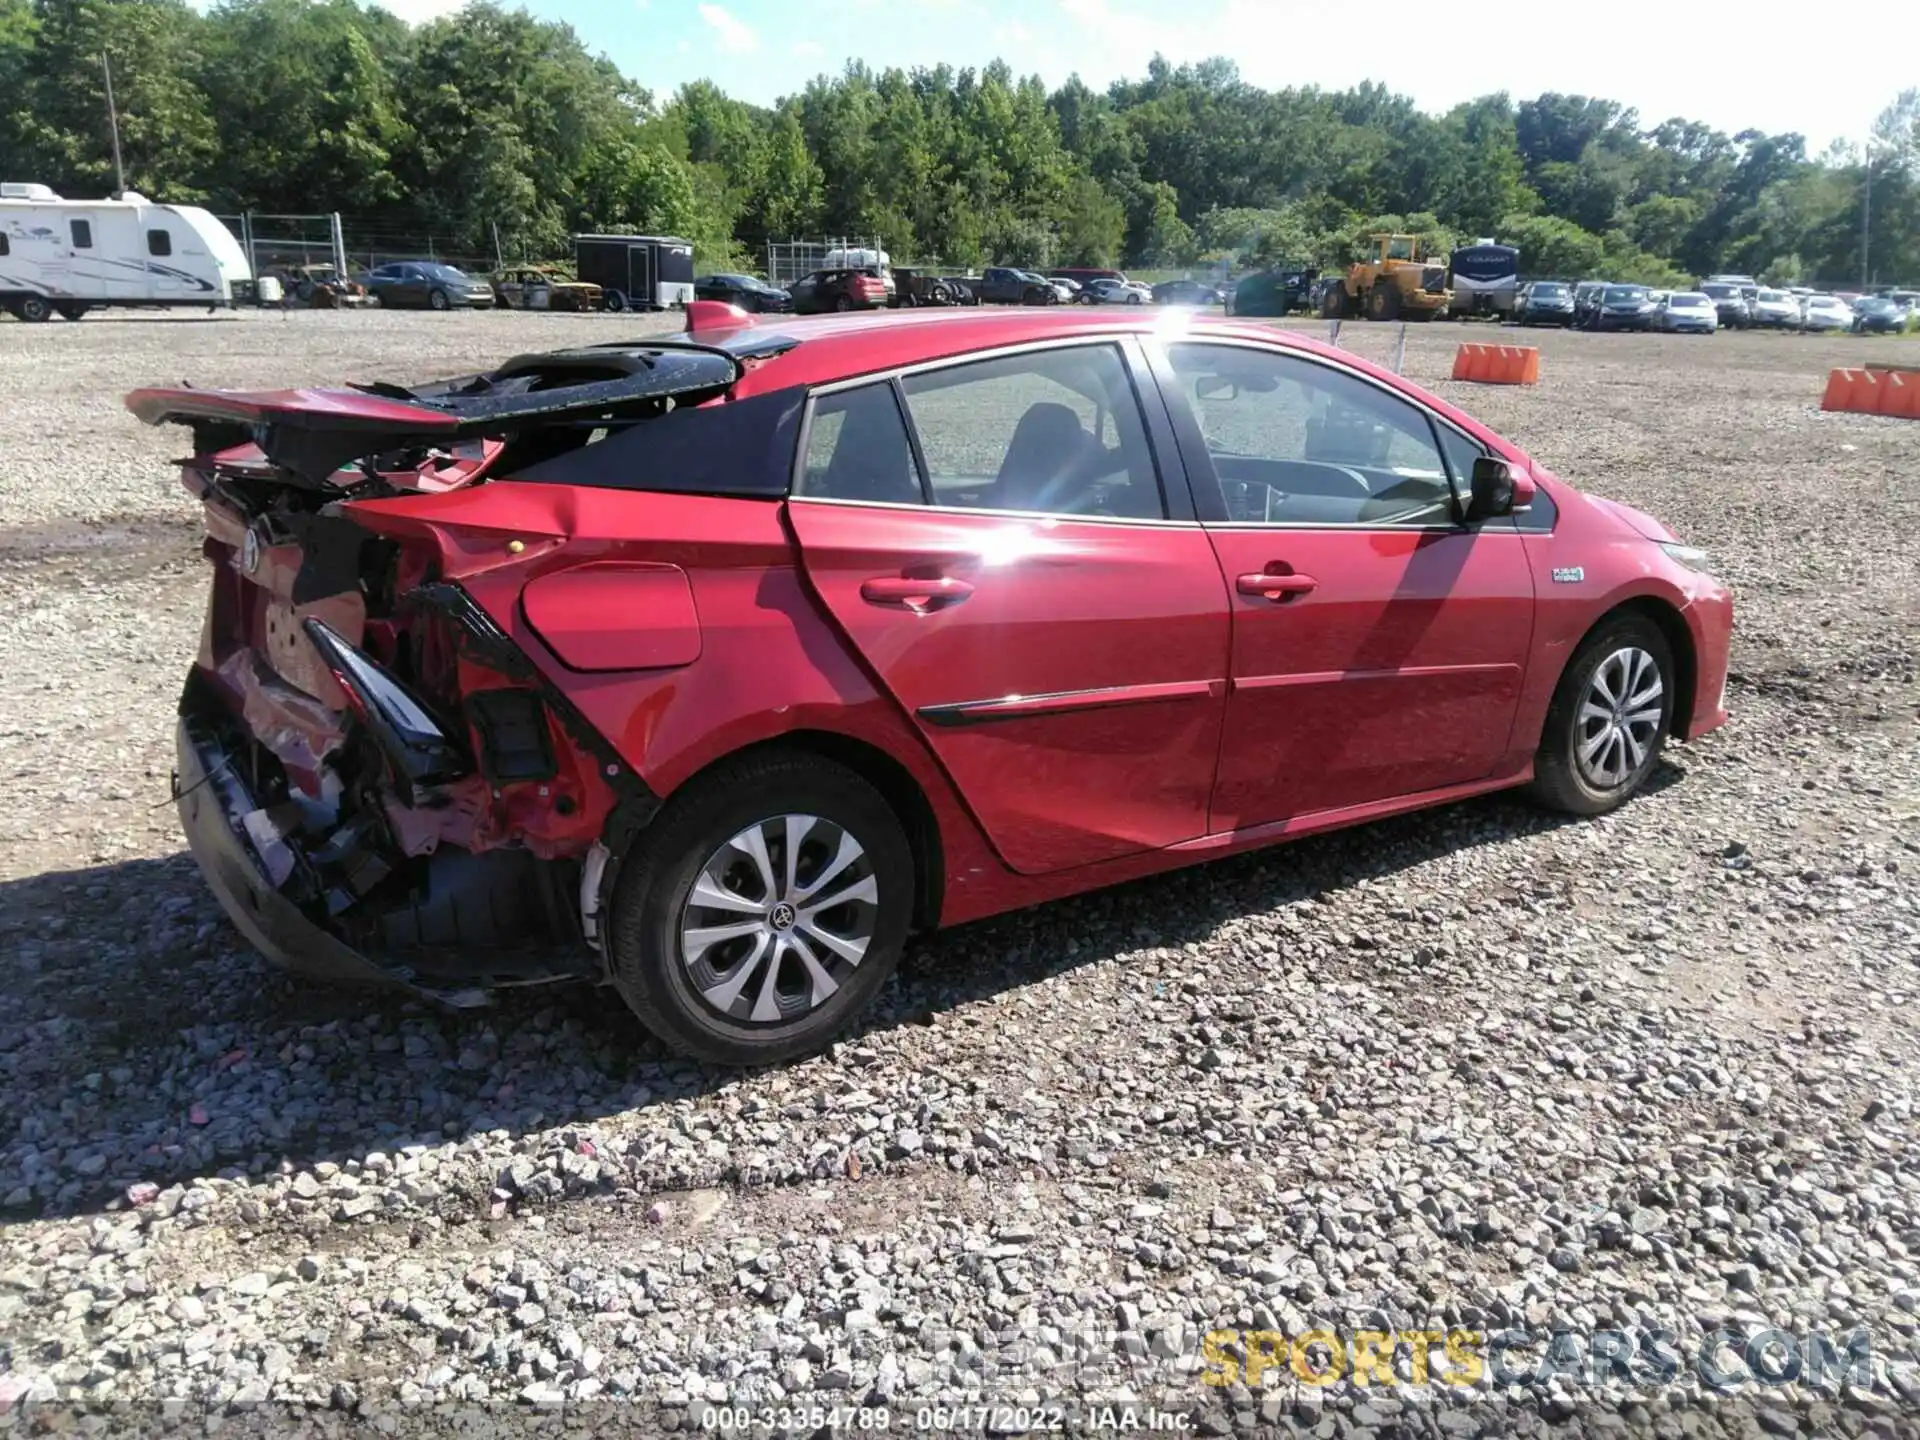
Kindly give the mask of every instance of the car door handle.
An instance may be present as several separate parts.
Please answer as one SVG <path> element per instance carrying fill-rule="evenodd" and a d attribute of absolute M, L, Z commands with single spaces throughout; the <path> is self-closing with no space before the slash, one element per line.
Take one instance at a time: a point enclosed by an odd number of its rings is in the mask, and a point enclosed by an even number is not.
<path fill-rule="evenodd" d="M 919 578 L 890 576 L 867 579 L 861 586 L 862 598 L 875 605 L 900 606 L 922 613 L 944 605 L 959 603 L 971 595 L 974 587 L 966 581 L 952 577 Z"/>
<path fill-rule="evenodd" d="M 1291 573 L 1275 574 L 1263 572 L 1239 575 L 1236 583 L 1241 594 L 1283 602 L 1318 588 L 1318 579 L 1309 575 Z"/>

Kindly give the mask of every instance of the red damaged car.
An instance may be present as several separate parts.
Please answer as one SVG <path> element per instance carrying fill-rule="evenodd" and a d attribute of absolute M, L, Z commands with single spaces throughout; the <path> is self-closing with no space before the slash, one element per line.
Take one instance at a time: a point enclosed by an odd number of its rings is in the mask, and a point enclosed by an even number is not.
<path fill-rule="evenodd" d="M 609 983 L 670 1045 L 716 1062 L 768 1062 L 816 1048 L 860 1011 L 894 966 L 908 934 L 1379 816 L 1522 784 L 1555 808 L 1598 815 L 1635 794 L 1670 736 L 1690 739 L 1722 724 L 1732 604 L 1697 552 L 1639 511 L 1580 494 L 1447 403 L 1347 353 L 1248 323 L 1063 310 L 755 320 L 714 302 L 695 302 L 686 334 L 519 357 L 488 373 L 435 384 L 270 392 L 138 391 L 128 403 L 143 419 L 193 428 L 184 482 L 205 506 L 212 599 L 179 711 L 177 796 L 191 848 L 235 925 L 269 958 L 302 974 L 385 981 L 460 1004 L 500 986 L 574 978 Z"/>

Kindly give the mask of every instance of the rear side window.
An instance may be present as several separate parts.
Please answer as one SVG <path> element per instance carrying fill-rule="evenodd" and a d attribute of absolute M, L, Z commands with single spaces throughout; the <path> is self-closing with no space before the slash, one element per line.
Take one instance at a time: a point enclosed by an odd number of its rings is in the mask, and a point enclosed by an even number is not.
<path fill-rule="evenodd" d="M 147 247 L 150 255 L 158 257 L 170 256 L 172 252 L 170 233 L 163 229 L 149 229 L 147 233 Z"/>
<path fill-rule="evenodd" d="M 932 501 L 941 506 L 1134 519 L 1165 519 L 1165 506 L 1140 407 L 1120 352 L 1111 345 L 1049 349 L 907 376 L 902 387 L 925 460 Z"/>
<path fill-rule="evenodd" d="M 77 249 L 92 248 L 93 244 L 90 222 L 82 219 L 70 220 L 70 231 L 72 246 Z"/>
<path fill-rule="evenodd" d="M 803 465 L 793 492 L 799 496 L 867 503 L 918 504 L 924 499 L 909 437 L 891 383 L 881 382 L 817 398 L 809 424 Z"/>

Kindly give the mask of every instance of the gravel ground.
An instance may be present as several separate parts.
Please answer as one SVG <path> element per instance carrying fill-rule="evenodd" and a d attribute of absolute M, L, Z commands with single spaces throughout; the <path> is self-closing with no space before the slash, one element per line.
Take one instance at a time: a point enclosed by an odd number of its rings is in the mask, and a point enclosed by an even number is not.
<path fill-rule="evenodd" d="M 1459 329 L 1411 330 L 1406 369 L 1504 430 L 1573 483 L 1648 509 L 1712 552 L 1739 595 L 1729 727 L 1672 755 L 1653 792 L 1611 818 L 1567 824 L 1495 797 L 1175 875 L 969 928 L 917 944 L 866 1029 L 828 1055 L 765 1074 L 714 1073 L 671 1061 L 603 994 L 548 991 L 469 1016 L 288 983 L 237 940 L 184 855 L 167 795 L 173 697 L 196 640 L 204 583 L 191 508 L 166 464 L 181 438 L 140 428 L 118 402 L 136 384 L 276 385 L 443 374 L 550 344 L 633 332 L 632 318 L 309 313 L 0 328 L 0 770 L 11 790 L 0 842 L 0 1413 L 55 1396 L 111 1407 L 134 1428 L 198 1428 L 220 1406 L 233 1430 L 366 1421 L 410 1435 L 569 1400 L 598 1428 L 697 1425 L 725 1404 L 804 1434 L 832 1421 L 976 1432 L 1127 1399 L 1179 1413 L 1200 1429 L 1447 1435 L 1563 1427 L 1683 1435 L 1911 1433 L 1920 1405 L 1920 1151 L 1915 1150 L 1915 990 L 1920 987 L 1920 424 L 1819 412 L 1822 377 L 1862 342 L 1735 334 L 1710 339 L 1542 334 L 1543 383 L 1525 391 L 1442 382 Z M 1479 1382 L 1317 1387 L 1282 1368 L 1223 1389 L 1200 1337 L 1215 1331 L 1522 1331 L 1532 1340 Z M 1872 1358 L 1849 1378 L 1762 1385 L 1721 1348 L 1715 1387 L 1694 1363 L 1710 1332 L 1868 1335 Z M 1681 1370 L 1666 1386 L 1608 1374 L 1600 1331 L 1665 1329 Z M 1384 357 L 1390 332 L 1349 326 L 1354 347 Z M 1400 1375 L 1425 1376 L 1425 1344 L 1398 1352 Z"/>

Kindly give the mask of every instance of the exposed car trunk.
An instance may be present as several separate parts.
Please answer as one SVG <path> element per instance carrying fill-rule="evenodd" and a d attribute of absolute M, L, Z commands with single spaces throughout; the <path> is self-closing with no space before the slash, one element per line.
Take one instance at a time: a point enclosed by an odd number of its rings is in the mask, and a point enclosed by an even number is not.
<path fill-rule="evenodd" d="M 481 483 L 501 464 L 535 464 L 580 446 L 583 437 L 718 394 L 740 374 L 737 361 L 706 346 L 678 353 L 589 351 L 515 361 L 491 374 L 418 391 L 233 393 L 139 391 L 128 403 L 143 419 L 190 424 L 200 453 L 182 464 L 184 484 L 203 504 L 212 588 L 199 650 L 180 704 L 176 793 L 195 855 L 231 917 L 261 950 L 288 968 L 335 978 L 396 981 L 455 1003 L 477 1002 L 494 986 L 600 974 L 593 932 L 607 836 L 650 815 L 653 797 L 442 565 L 448 533 L 408 520 L 424 499 Z"/>

